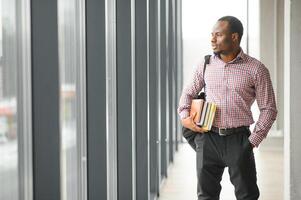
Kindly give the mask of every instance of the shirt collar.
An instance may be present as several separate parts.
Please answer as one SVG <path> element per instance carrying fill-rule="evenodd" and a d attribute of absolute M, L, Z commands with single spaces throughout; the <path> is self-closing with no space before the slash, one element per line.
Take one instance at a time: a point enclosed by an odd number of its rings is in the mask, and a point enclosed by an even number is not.
<path fill-rule="evenodd" d="M 233 60 L 240 59 L 245 60 L 246 59 L 246 55 L 242 49 L 240 47 L 240 51 L 236 58 Z"/>
<path fill-rule="evenodd" d="M 246 55 L 242 49 L 243 48 L 240 48 L 240 52 L 239 53 L 236 57 L 237 58 L 235 58 L 231 61 L 228 63 L 233 63 L 239 60 L 245 60 L 246 59 Z M 220 58 L 219 54 L 215 53 L 212 54 L 214 54 L 214 58 L 216 58 L 220 59 Z"/>

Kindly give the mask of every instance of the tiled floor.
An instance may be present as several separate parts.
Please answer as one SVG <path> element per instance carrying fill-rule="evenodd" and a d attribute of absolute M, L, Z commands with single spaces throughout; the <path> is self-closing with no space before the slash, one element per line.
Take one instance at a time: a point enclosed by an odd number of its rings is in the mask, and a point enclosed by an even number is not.
<path fill-rule="evenodd" d="M 261 144 L 260 149 L 254 150 L 257 168 L 258 185 L 261 193 L 260 200 L 282 200 L 283 198 L 283 140 L 278 138 L 271 139 L 267 139 Z M 159 200 L 196 200 L 196 181 L 195 158 L 195 154 L 188 144 L 184 144 L 180 146 L 178 153 L 176 153 L 174 162 L 169 171 L 169 175 L 161 189 Z M 220 197 L 221 200 L 235 200 L 234 192 L 234 188 L 230 182 L 227 169 L 226 168 L 222 182 L 222 191 Z"/>

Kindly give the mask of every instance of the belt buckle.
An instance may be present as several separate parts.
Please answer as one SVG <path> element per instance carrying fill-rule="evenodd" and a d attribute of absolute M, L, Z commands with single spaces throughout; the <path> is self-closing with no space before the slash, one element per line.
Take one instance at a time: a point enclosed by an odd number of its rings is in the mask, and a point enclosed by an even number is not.
<path fill-rule="evenodd" d="M 218 128 L 219 135 L 222 136 L 227 136 L 227 134 L 222 133 L 222 131 L 228 129 L 226 128 Z"/>

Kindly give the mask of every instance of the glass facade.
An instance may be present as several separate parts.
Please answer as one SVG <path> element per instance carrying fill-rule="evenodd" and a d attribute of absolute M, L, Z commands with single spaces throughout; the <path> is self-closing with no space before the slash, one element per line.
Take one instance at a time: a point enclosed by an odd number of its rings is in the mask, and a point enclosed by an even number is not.
<path fill-rule="evenodd" d="M 17 36 L 18 36 L 18 28 L 17 23 L 19 19 L 17 15 L 17 2 L 14 0 L 1 0 L 0 5 L 0 154 L 1 158 L 0 165 L 0 199 L 19 200 L 19 178 L 18 165 L 19 167 L 18 158 L 19 157 L 18 150 L 17 117 L 17 76 L 16 72 L 18 68 L 22 67 L 19 58 L 18 46 L 19 47 Z"/>
<path fill-rule="evenodd" d="M 32 200 L 33 196 L 38 199 L 87 200 L 87 187 L 89 186 L 89 198 L 94 199 L 103 199 L 104 195 L 108 199 L 118 199 L 120 194 L 145 199 L 158 193 L 161 178 L 160 170 L 167 171 L 169 160 L 162 168 L 158 163 L 162 152 L 159 148 L 165 149 L 165 155 L 169 154 L 169 143 L 174 146 L 174 141 L 165 140 L 161 142 L 158 134 L 158 107 L 162 99 L 158 97 L 158 88 L 165 88 L 169 81 L 166 76 L 161 77 L 167 81 L 157 83 L 159 71 L 167 73 L 167 62 L 161 68 L 157 57 L 160 53 L 159 26 L 175 26 L 167 23 L 169 19 L 160 22 L 157 15 L 167 15 L 165 11 L 161 13 L 158 0 L 155 4 L 146 0 L 129 1 L 126 8 L 124 0 L 117 3 L 108 0 L 96 3 L 105 7 L 106 12 L 100 12 L 94 1 L 86 0 L 65 0 L 53 1 L 46 5 L 38 0 L 1 0 L 0 5 L 0 156 L 0 200 Z M 91 116 L 87 124 L 86 79 L 90 81 L 89 106 Z M 131 54 L 128 58 L 128 47 L 121 42 L 124 35 L 129 41 Z M 123 17 L 128 12 L 127 20 L 132 24 L 126 27 L 118 16 Z M 89 148 L 89 185 L 87 182 L 87 145 Z M 149 125 L 156 124 L 151 128 L 156 137 L 149 138 Z M 86 54 L 91 73 L 86 77 Z M 90 25 L 86 44 L 86 18 Z M 149 155 L 152 149 L 155 162 L 150 163 Z M 100 101 L 106 102 L 111 108 L 100 107 Z M 155 187 L 149 188 L 150 176 L 157 177 L 151 181 Z M 89 146 L 86 141 L 87 125 L 89 129 Z M 107 40 L 94 32 L 106 33 Z M 132 179 L 132 183 L 123 188 L 124 183 L 128 183 L 128 179 Z M 156 103 L 148 110 L 150 100 Z M 133 173 L 126 176 L 118 176 L 126 172 Z M 165 44 L 164 51 L 166 55 L 169 50 Z M 114 36 L 116 25 L 119 34 Z M 123 60 L 129 61 L 126 69 Z M 175 4 L 170 1 L 163 1 L 167 4 Z M 130 92 L 131 98 L 124 100 Z M 166 107 L 170 107 L 168 102 L 164 100 Z M 29 46 L 24 46 L 24 38 Z M 165 137 L 169 134 L 164 128 Z M 164 38 L 168 41 L 168 32 Z M 112 114 L 111 109 L 115 113 L 114 120 Z M 27 11 L 22 11 L 25 4 Z M 113 162 L 111 155 L 116 155 Z M 57 10 L 57 18 L 53 15 Z M 112 65 L 116 65 L 116 69 L 112 69 Z M 24 21 L 24 14 L 28 15 Z M 26 72 L 30 76 L 23 76 Z M 153 95 L 149 94 L 149 87 Z M 32 111 L 33 121 L 30 119 Z M 146 162 L 140 162 L 143 158 Z M 86 15 L 86 4 L 88 8 Z M 31 41 L 29 35 L 33 36 Z M 150 168 L 154 169 L 151 173 Z"/>
<path fill-rule="evenodd" d="M 82 177 L 82 171 L 85 166 L 85 155 L 81 154 L 85 145 L 82 136 L 86 132 L 82 131 L 83 116 L 82 107 L 85 104 L 82 104 L 81 86 L 86 85 L 81 83 L 81 78 L 84 74 L 80 73 L 85 67 L 84 58 L 83 41 L 83 28 L 82 5 L 83 1 L 79 0 L 59 0 L 58 4 L 59 58 L 60 88 L 60 109 L 61 143 L 61 196 L 62 200 L 83 200 L 86 192 L 82 190 L 82 187 L 85 183 Z M 84 178 L 86 176 L 84 172 L 83 174 Z"/>

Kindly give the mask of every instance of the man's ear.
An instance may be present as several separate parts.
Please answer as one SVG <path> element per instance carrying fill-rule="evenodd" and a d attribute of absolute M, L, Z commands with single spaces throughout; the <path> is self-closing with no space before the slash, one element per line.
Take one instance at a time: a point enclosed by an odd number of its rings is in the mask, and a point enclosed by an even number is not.
<path fill-rule="evenodd" d="M 238 33 L 232 33 L 232 41 L 234 42 L 238 42 L 239 41 L 239 37 Z"/>

